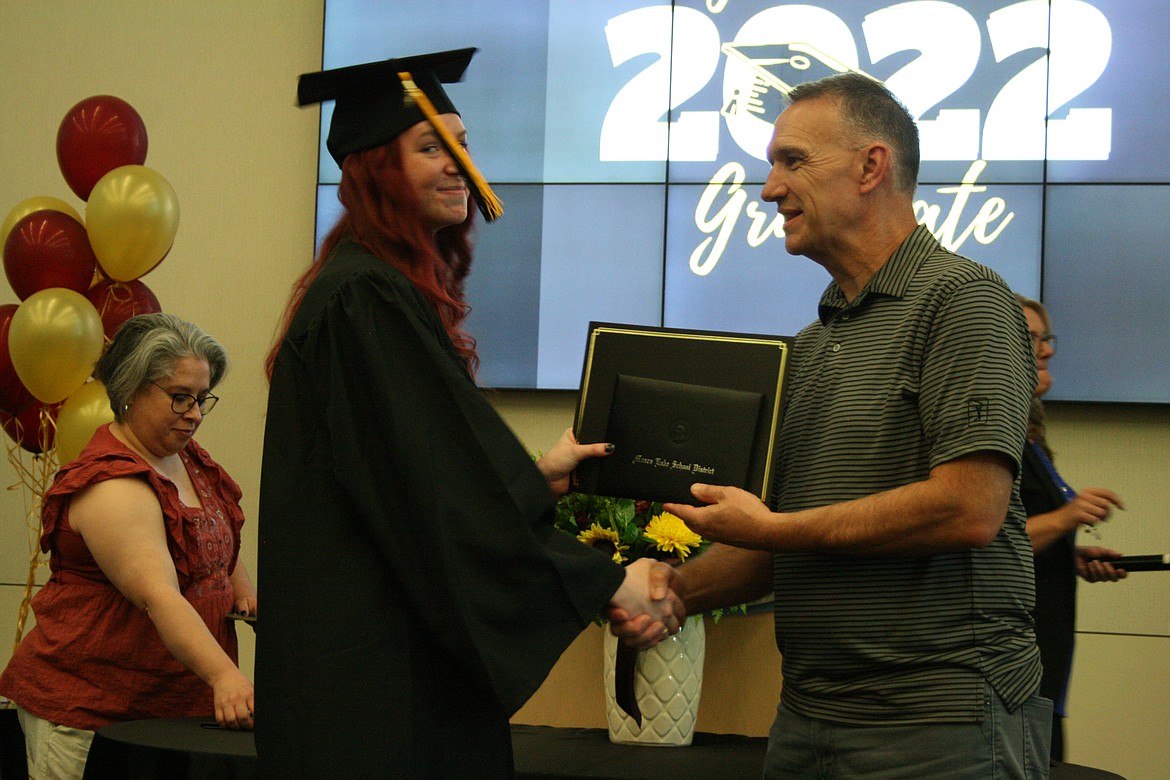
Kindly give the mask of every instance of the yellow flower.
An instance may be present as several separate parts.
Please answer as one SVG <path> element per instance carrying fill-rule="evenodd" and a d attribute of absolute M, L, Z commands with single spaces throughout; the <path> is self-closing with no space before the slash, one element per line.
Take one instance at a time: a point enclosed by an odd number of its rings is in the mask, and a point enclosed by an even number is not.
<path fill-rule="evenodd" d="M 621 564 L 627 559 L 621 554 L 628 549 L 628 545 L 621 544 L 618 534 L 612 529 L 603 527 L 595 521 L 591 527 L 580 532 L 577 536 L 578 540 L 612 555 L 613 562 Z"/>
<path fill-rule="evenodd" d="M 671 513 L 663 512 L 652 519 L 646 526 L 644 530 L 644 535 L 655 543 L 659 550 L 670 553 L 675 553 L 680 560 L 685 560 L 688 554 L 700 545 L 702 538 L 689 529 L 681 519 Z"/>

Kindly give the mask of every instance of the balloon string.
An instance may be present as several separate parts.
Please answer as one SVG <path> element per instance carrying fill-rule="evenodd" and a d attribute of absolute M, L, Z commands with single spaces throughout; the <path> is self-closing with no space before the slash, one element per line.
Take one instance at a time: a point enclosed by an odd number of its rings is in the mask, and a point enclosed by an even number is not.
<path fill-rule="evenodd" d="M 40 564 L 40 555 L 38 547 L 30 557 L 28 574 L 23 595 L 18 612 L 16 631 L 13 648 L 13 654 L 15 654 L 22 640 L 25 625 L 30 608 L 31 596 L 35 584 L 36 572 Z"/>
<path fill-rule="evenodd" d="M 106 308 L 111 300 L 121 303 L 127 302 L 133 300 L 133 292 L 127 284 L 119 281 L 116 281 L 108 287 L 106 294 L 103 298 L 103 304 L 101 312 L 103 316 L 106 312 Z"/>
<path fill-rule="evenodd" d="M 129 302 L 133 300 L 133 292 L 129 285 L 119 281 L 114 281 L 106 290 L 101 297 L 101 304 L 98 308 L 99 317 L 104 319 L 112 302 L 123 303 Z M 103 343 L 108 346 L 112 339 L 109 335 L 103 335 Z"/>
<path fill-rule="evenodd" d="M 56 418 L 51 414 L 47 405 L 41 405 L 40 414 L 38 444 L 41 451 L 48 457 L 53 457 L 54 466 L 56 466 L 56 443 L 58 431 Z"/>
<path fill-rule="evenodd" d="M 17 442 L 23 439 L 22 425 L 18 419 L 14 419 L 16 435 L 8 441 L 7 454 L 9 462 L 17 473 L 19 482 L 8 487 L 9 490 L 24 489 L 26 509 L 26 524 L 29 536 L 29 571 L 18 613 L 13 653 L 20 644 L 28 616 L 37 570 L 42 563 L 42 555 L 40 550 L 41 524 L 41 511 L 44 494 L 57 470 L 55 440 L 55 423 L 47 408 L 41 407 L 37 438 L 43 452 L 34 454 L 26 453 Z M 53 446 L 45 447 L 51 441 Z"/>

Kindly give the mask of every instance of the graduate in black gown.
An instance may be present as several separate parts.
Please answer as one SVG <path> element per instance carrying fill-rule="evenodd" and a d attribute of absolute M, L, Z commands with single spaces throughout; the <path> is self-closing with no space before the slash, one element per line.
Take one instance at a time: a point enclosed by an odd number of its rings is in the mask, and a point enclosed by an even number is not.
<path fill-rule="evenodd" d="M 474 50 L 373 63 L 301 77 L 301 103 L 337 99 L 327 145 L 343 171 L 338 195 L 347 210 L 325 241 L 319 257 L 295 286 L 281 334 L 269 359 L 270 388 L 260 493 L 258 582 L 267 600 L 256 660 L 256 739 L 263 778 L 493 778 L 513 775 L 508 719 L 539 686 L 564 649 L 598 613 L 608 608 L 643 616 L 642 647 L 676 630 L 685 613 L 674 593 L 650 592 L 650 560 L 621 568 L 604 555 L 552 527 L 553 498 L 567 489 L 569 473 L 583 458 L 605 454 L 605 445 L 578 445 L 568 431 L 536 464 L 472 381 L 476 360 L 474 341 L 464 330 L 463 282 L 471 263 L 469 193 L 493 217 L 495 199 L 466 156 L 466 129 L 440 84 L 459 79 Z"/>

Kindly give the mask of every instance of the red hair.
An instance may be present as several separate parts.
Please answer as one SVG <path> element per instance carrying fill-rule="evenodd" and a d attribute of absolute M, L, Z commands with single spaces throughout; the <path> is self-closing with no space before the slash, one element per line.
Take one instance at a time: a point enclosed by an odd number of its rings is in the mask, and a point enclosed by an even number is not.
<path fill-rule="evenodd" d="M 344 239 L 352 240 L 405 275 L 434 308 L 469 372 L 474 375 L 478 367 L 475 339 L 461 327 L 470 309 L 464 299 L 464 282 L 470 270 L 472 253 L 469 235 L 472 228 L 474 208 L 463 223 L 443 228 L 433 235 L 424 226 L 421 210 L 404 179 L 400 141 L 348 155 L 343 162 L 338 196 L 346 211 L 325 238 L 316 260 L 295 283 L 283 316 L 280 333 L 264 362 L 266 374 L 270 381 L 279 348 L 308 289 L 326 264 L 337 245 Z"/>

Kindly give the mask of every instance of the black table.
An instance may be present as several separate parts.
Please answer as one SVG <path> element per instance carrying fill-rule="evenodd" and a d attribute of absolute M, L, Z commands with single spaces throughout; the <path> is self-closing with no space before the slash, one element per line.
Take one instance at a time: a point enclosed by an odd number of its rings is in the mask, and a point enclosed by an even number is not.
<path fill-rule="evenodd" d="M 579 729 L 512 725 L 517 780 L 711 780 L 748 778 L 759 780 L 766 746 L 766 738 L 697 733 L 690 747 L 666 747 L 613 745 L 604 729 Z M 88 780 L 252 780 L 258 777 L 253 733 L 204 727 L 205 718 L 136 721 L 114 724 L 97 730 L 84 777 Z M 1116 774 L 1064 763 L 1052 769 L 1051 780 L 1125 780 Z"/>
<path fill-rule="evenodd" d="M 767 738 L 696 733 L 691 746 L 683 747 L 636 745 L 616 745 L 610 742 L 606 729 L 577 729 L 540 726 L 512 725 L 512 738 L 517 778 L 524 780 L 558 780 L 572 778 L 587 778 L 591 780 L 717 780 L 721 778 L 760 779 L 767 742 Z"/>
<path fill-rule="evenodd" d="M 23 733 L 21 729 L 15 707 L 5 706 L 0 708 L 0 780 L 27 780 L 27 766 L 24 747 Z"/>
<path fill-rule="evenodd" d="M 98 730 L 92 743 L 83 780 L 255 780 L 257 776 L 257 761 L 253 732 L 214 728 L 214 718 L 178 718 L 134 721 L 112 724 Z"/>
<path fill-rule="evenodd" d="M 696 734 L 692 745 L 684 748 L 613 745 L 603 729 L 574 729 L 519 725 L 512 727 L 517 780 L 543 780 L 555 778 L 590 778 L 594 780 L 713 780 L 717 778 L 759 778 L 767 739 L 730 735 Z M 206 728 L 208 718 L 143 720 L 116 724 L 98 730 L 90 751 L 84 780 L 251 780 L 257 777 L 255 743 L 251 732 Z"/>
<path fill-rule="evenodd" d="M 761 777 L 767 738 L 697 733 L 690 747 L 664 747 L 613 745 L 605 729 L 575 729 L 512 725 L 512 731 L 517 777 L 526 780 L 727 780 L 743 778 L 757 780 Z M 1049 780 L 1125 780 L 1121 775 L 1078 765 L 1062 763 L 1052 767 Z"/>

